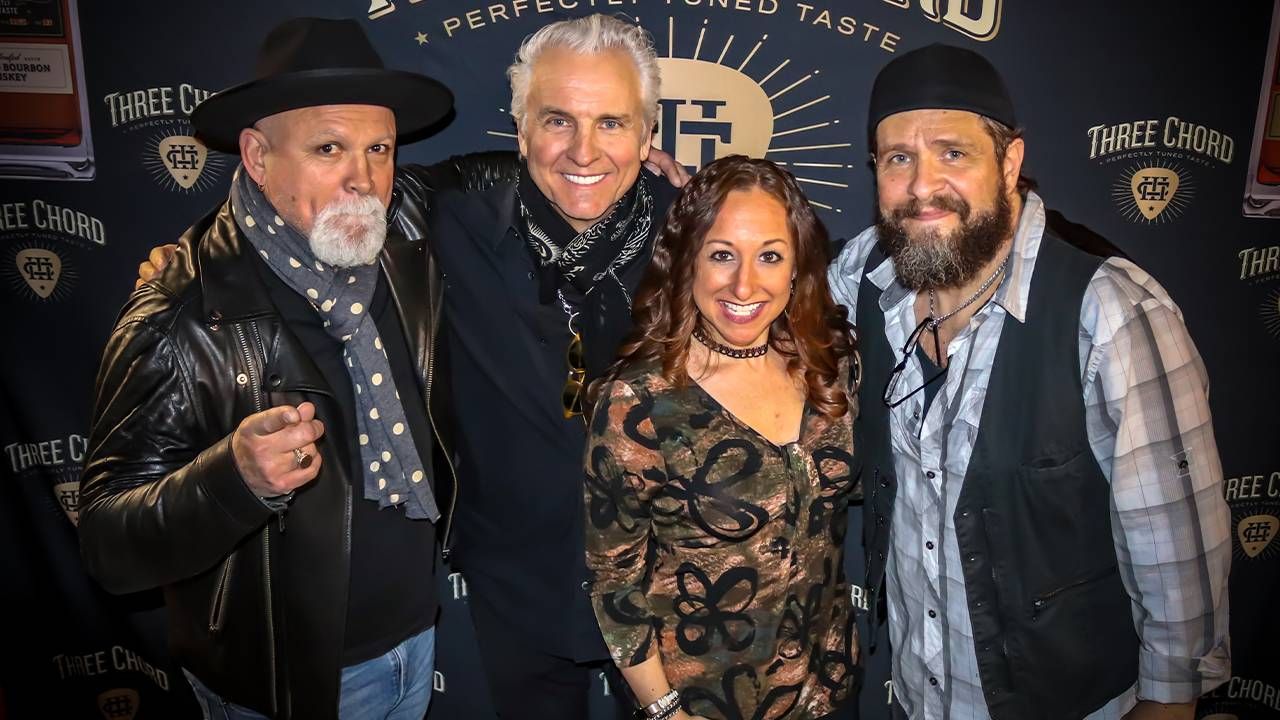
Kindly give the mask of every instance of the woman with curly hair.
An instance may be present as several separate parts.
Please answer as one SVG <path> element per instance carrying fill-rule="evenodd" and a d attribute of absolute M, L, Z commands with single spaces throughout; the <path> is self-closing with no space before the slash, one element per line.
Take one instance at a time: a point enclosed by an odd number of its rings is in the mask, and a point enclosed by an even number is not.
<path fill-rule="evenodd" d="M 842 571 L 847 505 L 855 489 L 851 470 L 856 368 L 855 342 L 842 309 L 833 303 L 826 282 L 828 236 L 793 177 L 770 162 L 731 155 L 708 165 L 686 187 L 669 213 L 634 305 L 636 326 L 610 373 L 591 387 L 594 409 L 586 458 L 587 551 L 593 604 L 607 644 L 646 718 L 815 718 L 831 714 L 851 694 L 857 649 L 850 592 Z"/>

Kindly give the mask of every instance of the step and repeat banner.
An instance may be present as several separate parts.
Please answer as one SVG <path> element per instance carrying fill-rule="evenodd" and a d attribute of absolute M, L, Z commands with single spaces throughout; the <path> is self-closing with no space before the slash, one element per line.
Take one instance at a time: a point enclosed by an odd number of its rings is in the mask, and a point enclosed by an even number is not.
<path fill-rule="evenodd" d="M 188 115 L 211 92 L 249 78 L 260 40 L 279 20 L 301 14 L 360 18 L 389 66 L 426 72 L 448 83 L 457 96 L 456 118 L 439 134 L 401 150 L 401 161 L 431 162 L 461 151 L 516 148 L 504 70 L 521 38 L 548 21 L 596 12 L 623 13 L 651 31 L 662 60 L 662 111 L 656 143 L 693 169 L 730 152 L 774 159 L 797 175 L 835 238 L 851 237 L 872 219 L 873 191 L 865 133 L 866 101 L 875 72 L 898 53 L 940 40 L 986 53 L 1004 73 L 1027 131 L 1027 172 L 1038 180 L 1048 205 L 1114 242 L 1163 283 L 1181 306 L 1209 370 L 1215 423 L 1234 521 L 1231 590 L 1233 678 L 1201 701 L 1198 716 L 1218 720 L 1280 717 L 1280 300 L 1280 70 L 1276 68 L 1279 1 L 1154 3 L 1068 0 L 295 0 L 205 3 L 0 0 L 0 329 L 3 345 L 0 391 L 0 552 L 3 589 L 0 718 L 143 719 L 198 717 L 185 680 L 166 652 L 160 594 L 109 596 L 84 574 L 78 555 L 76 521 L 92 384 L 102 346 L 149 247 L 170 241 L 225 196 L 236 158 L 208 150 L 193 138 Z M 473 644 L 465 579 L 443 566 L 439 574 L 442 608 L 431 720 L 492 717 Z M 868 664 L 859 710 L 863 718 L 884 719 L 893 690 L 884 639 Z M 598 681 L 593 710 L 606 718 L 608 686 Z M 859 548 L 851 548 L 849 577 L 862 578 Z M 850 541 L 861 537 L 855 512 Z"/>

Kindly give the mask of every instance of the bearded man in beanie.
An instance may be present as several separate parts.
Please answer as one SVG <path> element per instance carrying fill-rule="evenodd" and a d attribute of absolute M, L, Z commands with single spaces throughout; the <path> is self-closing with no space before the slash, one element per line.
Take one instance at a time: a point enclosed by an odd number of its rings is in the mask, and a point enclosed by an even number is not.
<path fill-rule="evenodd" d="M 1079 719 L 1193 718 L 1196 698 L 1230 677 L 1227 600 L 1230 516 L 1221 492 L 1222 473 L 1209 414 L 1206 371 L 1174 302 L 1156 281 L 1127 259 L 1074 246 L 1047 219 L 1045 205 L 1021 174 L 1025 146 L 1004 81 L 989 61 L 968 50 L 936 44 L 897 57 L 878 74 L 872 91 L 868 129 L 878 197 L 878 222 L 848 244 L 829 272 L 834 295 L 852 310 L 863 341 L 862 411 L 855 440 L 866 490 L 864 534 L 873 626 L 880 621 L 876 601 L 886 595 L 897 715 L 912 718 Z"/>
<path fill-rule="evenodd" d="M 420 216 L 407 223 L 396 211 L 403 193 L 414 194 L 418 209 L 428 188 L 421 182 L 396 186 L 394 158 L 398 137 L 428 129 L 451 109 L 452 94 L 426 76 L 386 69 L 357 22 L 299 17 L 279 25 L 264 40 L 255 80 L 218 93 L 197 107 L 191 122 L 208 147 L 241 155 L 228 200 L 185 235 L 173 262 L 129 299 L 106 348 L 97 382 L 88 460 L 82 487 L 81 544 L 87 569 L 108 591 L 124 593 L 164 587 L 171 644 L 208 718 L 422 718 L 431 695 L 436 610 L 434 566 L 439 508 L 433 452 L 449 428 L 433 424 L 441 388 L 432 388 L 432 354 L 438 326 L 440 280 L 422 244 L 388 229 L 388 218 L 421 229 Z"/>

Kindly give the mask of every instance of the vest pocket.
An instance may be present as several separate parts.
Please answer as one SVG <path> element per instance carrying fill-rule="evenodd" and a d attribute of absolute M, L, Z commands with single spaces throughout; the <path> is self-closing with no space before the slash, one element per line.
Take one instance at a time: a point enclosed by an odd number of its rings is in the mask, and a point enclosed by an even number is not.
<path fill-rule="evenodd" d="M 1008 643 L 1014 687 L 1021 696 L 1029 698 L 1056 698 L 1054 718 L 1077 718 L 1085 716 L 1125 690 L 1136 680 L 1137 644 L 1129 597 L 1119 577 L 1117 565 L 1097 570 L 1033 596 L 1027 600 L 1022 621 L 1015 621 L 1009 629 Z"/>
<path fill-rule="evenodd" d="M 1079 591 L 1088 585 L 1102 580 L 1118 573 L 1118 566 L 1113 566 L 1091 573 L 1087 576 L 1040 594 L 1032 599 L 1030 617 L 1033 622 L 1053 603 L 1060 600 L 1063 596 L 1075 591 Z"/>
<path fill-rule="evenodd" d="M 1046 454 L 1021 465 L 1003 497 L 994 499 L 1009 526 L 1003 542 L 1009 543 L 1010 571 L 1017 574 L 1016 602 L 1064 590 L 1073 583 L 1091 579 L 1102 569 L 1115 566 L 1116 558 L 1110 523 L 1110 486 L 1100 472 L 1092 452 L 1087 448 L 1079 452 Z"/>

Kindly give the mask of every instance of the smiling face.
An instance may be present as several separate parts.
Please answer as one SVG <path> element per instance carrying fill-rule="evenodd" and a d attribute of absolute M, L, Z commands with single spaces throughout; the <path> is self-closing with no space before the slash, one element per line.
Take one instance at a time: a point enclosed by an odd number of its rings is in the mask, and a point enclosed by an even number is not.
<path fill-rule="evenodd" d="M 994 143 L 980 116 L 966 111 L 925 109 L 892 114 L 877 126 L 875 163 L 879 211 L 878 226 L 904 285 L 915 290 L 957 286 L 969 280 L 987 263 L 1012 231 L 1012 192 L 1020 172 L 1023 149 L 1022 139 L 1012 141 L 1002 162 L 997 156 Z"/>
<path fill-rule="evenodd" d="M 523 122 L 518 130 L 520 153 L 526 157 L 530 177 L 559 214 L 579 233 L 603 218 L 617 201 L 632 187 L 648 154 L 650 129 L 645 122 L 639 73 L 628 55 L 619 50 L 587 55 L 555 46 L 541 53 L 533 67 Z"/>
<path fill-rule="evenodd" d="M 694 302 L 712 338 L 731 347 L 743 348 L 759 346 L 767 341 L 771 324 L 787 307 L 796 266 L 794 237 L 789 226 L 786 208 L 778 199 L 758 187 L 745 190 L 735 190 L 728 193 L 703 241 L 697 257 L 693 282 Z"/>

